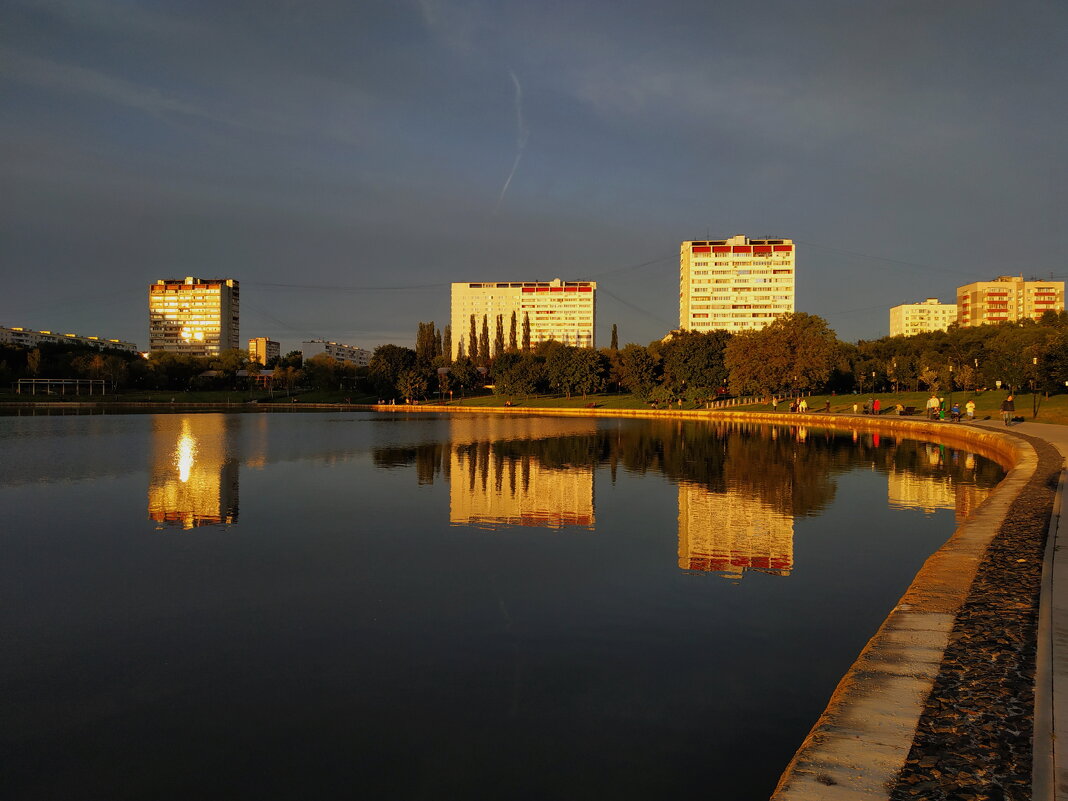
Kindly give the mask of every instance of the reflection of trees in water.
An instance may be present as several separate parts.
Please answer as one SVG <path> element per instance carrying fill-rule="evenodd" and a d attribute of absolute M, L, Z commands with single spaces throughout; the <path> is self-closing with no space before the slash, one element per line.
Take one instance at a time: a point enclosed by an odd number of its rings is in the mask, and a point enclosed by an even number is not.
<path fill-rule="evenodd" d="M 635 474 L 658 473 L 672 481 L 695 484 L 717 493 L 733 492 L 756 499 L 778 512 L 796 517 L 818 514 L 835 498 L 837 475 L 865 464 L 880 472 L 907 471 L 922 476 L 945 476 L 990 488 L 1002 477 L 1001 467 L 989 460 L 973 457 L 965 451 L 916 441 L 881 437 L 876 445 L 870 434 L 856 437 L 850 432 L 697 421 L 666 420 L 606 427 L 586 434 L 471 442 L 455 445 L 438 442 L 375 449 L 373 456 L 375 465 L 387 468 L 415 464 L 420 485 L 432 483 L 439 474 L 449 480 L 451 450 L 466 458 L 460 460 L 468 472 L 463 478 L 470 489 L 489 490 L 490 460 L 494 460 L 494 489 L 501 491 L 504 482 L 527 489 L 531 460 L 550 470 L 607 465 L 614 482 L 618 467 Z"/>

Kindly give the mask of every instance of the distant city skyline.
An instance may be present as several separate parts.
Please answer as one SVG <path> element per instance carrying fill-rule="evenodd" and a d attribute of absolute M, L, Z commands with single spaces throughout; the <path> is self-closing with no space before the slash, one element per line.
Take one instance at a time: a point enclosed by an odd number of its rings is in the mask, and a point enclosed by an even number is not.
<path fill-rule="evenodd" d="M 147 346 L 142 288 L 160 276 L 228 275 L 242 283 L 242 335 L 278 340 L 287 351 L 314 337 L 360 345 L 413 344 L 418 321 L 448 322 L 451 281 L 514 281 L 558 275 L 598 282 L 597 342 L 617 324 L 621 342 L 649 343 L 678 325 L 678 242 L 733 236 L 787 235 L 798 245 L 796 309 L 821 316 L 847 341 L 886 335 L 886 308 L 929 296 L 952 302 L 956 286 L 1005 274 L 1064 279 L 1060 246 L 1067 209 L 1068 118 L 1063 104 L 1068 6 L 1058 2 L 905 4 L 689 2 L 637 3 L 576 2 L 553 8 L 478 0 L 408 0 L 379 4 L 125 3 L 109 0 L 12 0 L 0 35 L 2 110 L 0 114 L 0 236 L 5 275 L 0 324 L 103 334 Z"/>

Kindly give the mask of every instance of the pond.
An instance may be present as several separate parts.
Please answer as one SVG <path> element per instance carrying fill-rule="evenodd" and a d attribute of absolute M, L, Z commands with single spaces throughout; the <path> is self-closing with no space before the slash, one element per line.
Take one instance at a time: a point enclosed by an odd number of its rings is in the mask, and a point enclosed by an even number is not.
<path fill-rule="evenodd" d="M 766 798 L 836 685 L 921 566 L 1004 475 L 995 462 L 954 448 L 864 433 L 658 420 L 337 412 L 317 414 L 183 414 L 0 417 L 1 588 L 4 797 L 25 799 L 388 798 L 629 799 Z"/>

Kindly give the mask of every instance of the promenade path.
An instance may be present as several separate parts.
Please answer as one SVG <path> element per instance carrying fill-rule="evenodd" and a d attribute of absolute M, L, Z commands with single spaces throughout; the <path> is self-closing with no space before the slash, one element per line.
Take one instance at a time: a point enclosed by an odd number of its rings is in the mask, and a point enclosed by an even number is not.
<path fill-rule="evenodd" d="M 1039 613 L 1038 646 L 1036 661 L 1034 771 L 1034 801 L 1068 801 L 1068 522 L 1061 513 L 1065 508 L 1065 481 L 1062 473 L 1047 544 L 1043 575 L 1042 599 Z M 1068 461 L 1068 426 L 1025 422 L 1011 425 L 1011 431 L 1046 440 Z M 982 421 L 974 424 L 994 428 L 1005 428 L 1001 421 Z"/>

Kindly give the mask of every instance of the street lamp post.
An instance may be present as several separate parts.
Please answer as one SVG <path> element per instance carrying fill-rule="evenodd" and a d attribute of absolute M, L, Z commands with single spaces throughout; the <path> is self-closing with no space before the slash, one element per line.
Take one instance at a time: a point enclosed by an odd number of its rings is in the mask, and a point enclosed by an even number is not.
<path fill-rule="evenodd" d="M 949 385 L 949 400 L 948 405 L 951 410 L 953 403 L 953 378 L 954 368 L 952 362 L 949 365 L 949 372 L 950 376 Z"/>
<path fill-rule="evenodd" d="M 1033 370 L 1031 378 L 1031 382 L 1032 405 L 1033 409 L 1032 414 L 1032 420 L 1037 416 L 1037 405 L 1036 382 L 1035 377 L 1037 373 L 1037 368 L 1038 358 L 1033 356 L 1032 362 L 1033 366 Z"/>

